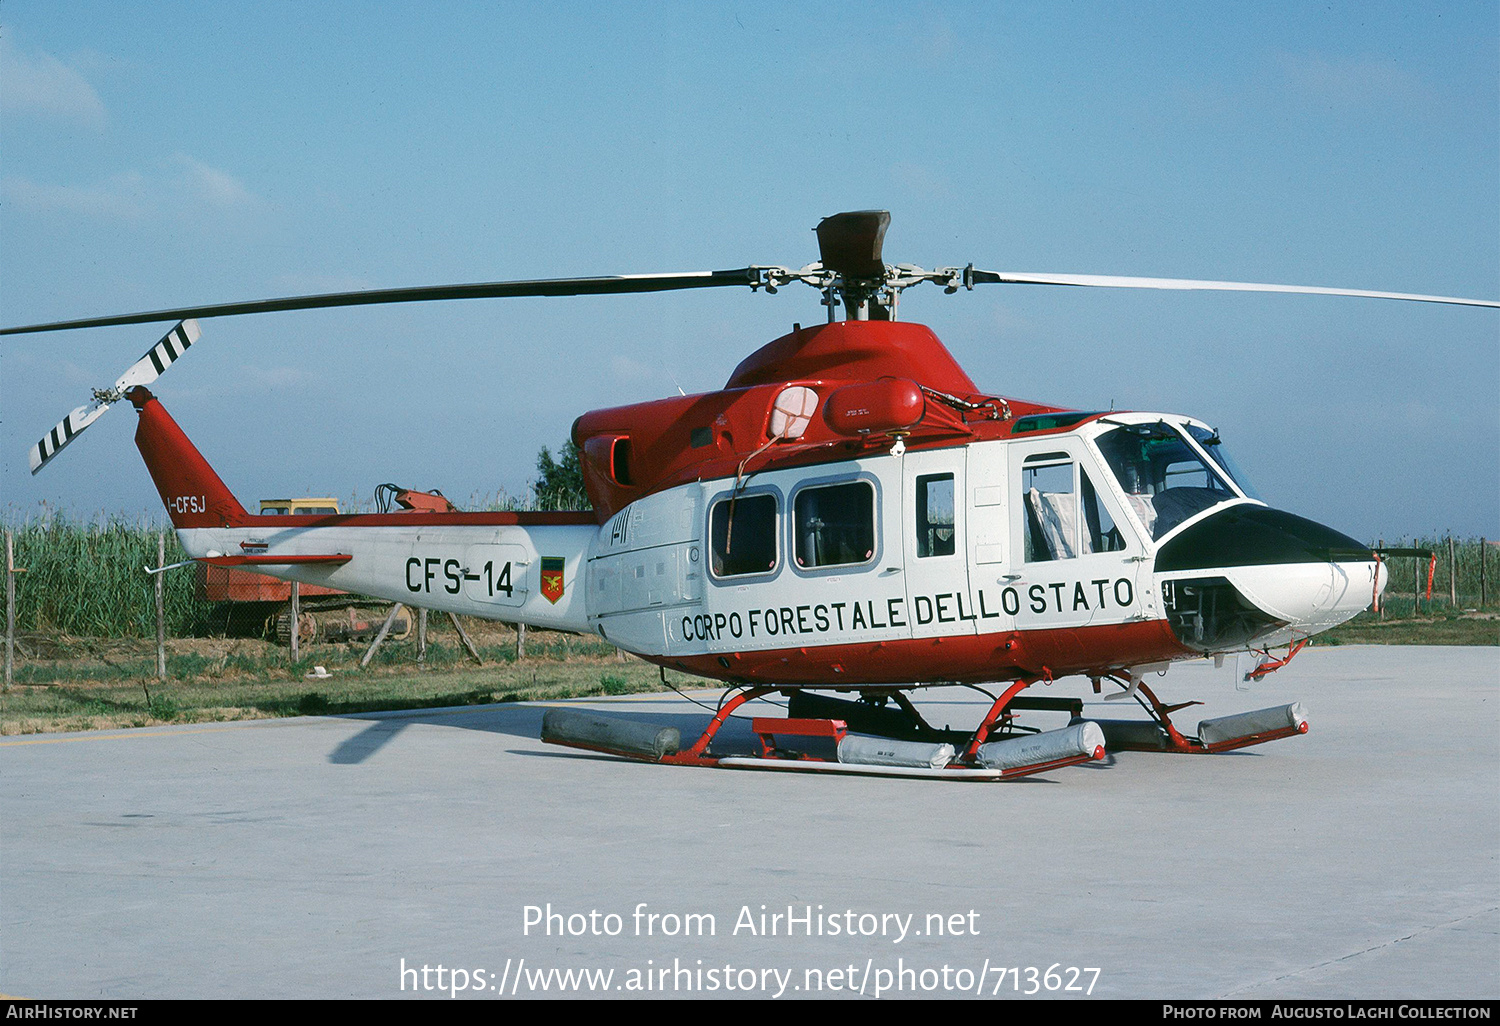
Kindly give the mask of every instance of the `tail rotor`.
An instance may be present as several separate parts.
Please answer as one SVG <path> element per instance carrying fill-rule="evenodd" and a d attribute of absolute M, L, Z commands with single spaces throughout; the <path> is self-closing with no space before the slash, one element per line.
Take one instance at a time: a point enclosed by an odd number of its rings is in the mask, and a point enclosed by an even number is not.
<path fill-rule="evenodd" d="M 196 320 L 188 319 L 178 323 L 118 378 L 111 388 L 94 390 L 92 401 L 73 410 L 31 448 L 29 455 L 30 472 L 35 475 L 115 403 L 123 400 L 130 389 L 151 384 L 201 337 Z"/>

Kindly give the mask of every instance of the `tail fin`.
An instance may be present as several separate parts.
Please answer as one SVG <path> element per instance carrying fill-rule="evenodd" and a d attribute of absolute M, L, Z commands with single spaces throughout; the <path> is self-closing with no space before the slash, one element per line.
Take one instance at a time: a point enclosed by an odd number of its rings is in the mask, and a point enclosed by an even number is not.
<path fill-rule="evenodd" d="M 224 527 L 243 523 L 248 514 L 153 394 L 143 386 L 136 386 L 126 394 L 140 415 L 135 440 L 174 526 L 180 528 Z"/>

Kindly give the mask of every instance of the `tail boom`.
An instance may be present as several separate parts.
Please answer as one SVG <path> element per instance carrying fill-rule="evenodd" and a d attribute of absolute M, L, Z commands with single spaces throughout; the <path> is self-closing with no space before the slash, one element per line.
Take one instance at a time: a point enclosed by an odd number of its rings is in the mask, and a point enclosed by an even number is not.
<path fill-rule="evenodd" d="M 126 394 L 140 414 L 135 440 L 188 556 L 211 565 L 243 567 L 278 579 L 318 585 L 430 609 L 567 631 L 592 632 L 586 613 L 582 573 L 600 526 L 590 513 L 451 512 L 317 515 L 249 515 L 162 405 L 145 387 L 136 387 Z"/>

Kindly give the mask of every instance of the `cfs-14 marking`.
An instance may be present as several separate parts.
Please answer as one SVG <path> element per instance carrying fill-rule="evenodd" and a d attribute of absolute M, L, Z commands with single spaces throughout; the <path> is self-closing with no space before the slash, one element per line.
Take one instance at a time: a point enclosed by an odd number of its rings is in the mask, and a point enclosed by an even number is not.
<path fill-rule="evenodd" d="M 508 561 L 501 564 L 497 571 L 494 559 L 486 561 L 479 573 L 471 572 L 468 566 L 455 558 L 423 557 L 413 556 L 406 560 L 406 584 L 409 592 L 432 594 L 434 582 L 438 583 L 442 591 L 450 595 L 459 595 L 465 582 L 476 583 L 483 582 L 485 596 L 492 598 L 501 593 L 507 598 L 513 597 L 514 589 L 511 583 L 512 564 Z"/>

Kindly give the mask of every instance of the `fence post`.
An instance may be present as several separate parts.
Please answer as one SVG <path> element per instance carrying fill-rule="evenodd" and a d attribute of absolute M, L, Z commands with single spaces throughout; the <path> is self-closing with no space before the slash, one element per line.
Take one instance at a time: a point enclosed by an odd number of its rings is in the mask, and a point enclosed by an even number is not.
<path fill-rule="evenodd" d="M 1421 556 L 1414 556 L 1414 618 L 1419 618 L 1421 614 L 1420 607 L 1421 584 L 1422 574 L 1422 565 L 1423 561 Z"/>
<path fill-rule="evenodd" d="M 367 667 L 376 652 L 388 635 L 398 615 L 405 608 L 401 602 L 393 605 L 382 626 L 363 657 L 360 663 L 361 668 Z"/>
<path fill-rule="evenodd" d="M 165 680 L 167 676 L 165 650 L 164 579 L 166 575 L 165 571 L 159 569 L 154 576 L 155 609 L 156 613 L 156 674 L 158 679 Z M 165 531 L 158 531 L 158 568 L 165 568 Z"/>
<path fill-rule="evenodd" d="M 15 573 L 13 547 L 13 534 L 7 529 L 4 533 L 5 547 L 6 589 L 6 622 L 3 690 L 7 691 L 11 689 L 13 678 L 14 627 L 15 623 Z"/>
<path fill-rule="evenodd" d="M 420 665 L 425 662 L 427 643 L 427 617 L 428 611 L 426 607 L 422 607 L 417 612 L 417 661 Z"/>
<path fill-rule="evenodd" d="M 483 660 L 477 648 L 466 632 L 455 613 L 449 612 L 448 616 L 462 645 L 477 664 L 483 666 Z"/>
<path fill-rule="evenodd" d="M 524 623 L 517 623 L 517 634 L 515 652 L 515 659 L 518 661 L 525 658 L 526 626 Z"/>
<path fill-rule="evenodd" d="M 291 662 L 295 665 L 299 658 L 300 610 L 300 583 L 295 580 L 291 582 L 290 603 L 290 654 Z"/>
<path fill-rule="evenodd" d="M 1385 609 L 1381 594 L 1377 591 L 1374 604 L 1379 620 L 1383 621 L 1385 618 Z M 1383 538 L 1377 539 L 1377 549 L 1384 550 L 1384 543 Z M 1378 564 L 1377 566 L 1377 575 L 1378 573 Z"/>
<path fill-rule="evenodd" d="M 1458 603 L 1456 549 L 1455 539 L 1450 535 L 1448 539 L 1448 549 L 1450 568 L 1450 606 L 1457 610 Z"/>

